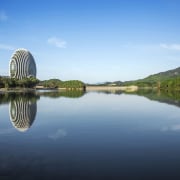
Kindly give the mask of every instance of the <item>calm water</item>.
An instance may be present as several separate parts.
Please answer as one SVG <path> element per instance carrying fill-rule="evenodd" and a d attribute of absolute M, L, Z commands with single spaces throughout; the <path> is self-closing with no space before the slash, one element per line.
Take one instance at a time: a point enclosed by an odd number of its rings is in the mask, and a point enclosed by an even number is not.
<path fill-rule="evenodd" d="M 180 177 L 180 97 L 178 93 L 146 92 L 139 92 L 135 94 L 126 94 L 119 92 L 114 93 L 106 92 L 91 92 L 87 93 L 75 92 L 62 93 L 54 92 L 39 92 L 35 94 L 0 94 L 0 179 L 32 179 L 34 178 L 75 180 L 106 179 L 174 179 Z"/>

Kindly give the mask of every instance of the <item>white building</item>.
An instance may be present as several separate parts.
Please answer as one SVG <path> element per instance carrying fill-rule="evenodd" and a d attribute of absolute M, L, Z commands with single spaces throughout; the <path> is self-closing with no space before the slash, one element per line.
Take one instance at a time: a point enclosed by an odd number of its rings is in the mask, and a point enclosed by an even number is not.
<path fill-rule="evenodd" d="M 24 49 L 17 49 L 13 54 L 10 61 L 9 68 L 9 74 L 11 78 L 24 79 L 22 78 L 32 77 L 36 77 L 36 66 L 35 61 L 32 55 L 28 50 Z"/>

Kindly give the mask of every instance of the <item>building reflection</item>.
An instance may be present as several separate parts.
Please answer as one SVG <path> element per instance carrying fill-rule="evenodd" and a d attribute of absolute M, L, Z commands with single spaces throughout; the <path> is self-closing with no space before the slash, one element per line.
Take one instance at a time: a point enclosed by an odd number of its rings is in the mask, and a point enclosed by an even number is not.
<path fill-rule="evenodd" d="M 18 131 L 23 132 L 27 131 L 30 128 L 34 121 L 36 116 L 37 110 L 37 106 L 36 99 L 29 98 L 21 96 L 21 97 L 16 98 L 11 101 L 10 102 L 9 113 L 12 124 Z"/>

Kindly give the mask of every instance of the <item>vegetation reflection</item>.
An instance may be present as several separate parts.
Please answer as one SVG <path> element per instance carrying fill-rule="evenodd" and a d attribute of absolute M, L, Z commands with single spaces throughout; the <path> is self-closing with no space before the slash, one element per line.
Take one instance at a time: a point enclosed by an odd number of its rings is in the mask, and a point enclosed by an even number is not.
<path fill-rule="evenodd" d="M 85 93 L 85 91 L 78 90 L 74 91 L 76 90 L 70 91 L 53 91 L 49 90 L 51 91 L 40 91 L 39 90 L 38 95 L 45 97 L 56 98 L 63 97 L 74 98 L 78 98 L 82 97 Z"/>
<path fill-rule="evenodd" d="M 149 99 L 150 100 L 152 100 L 168 104 L 174 105 L 180 107 L 180 91 L 164 90 L 160 90 L 146 89 L 143 89 L 139 90 L 135 92 L 128 92 L 128 94 L 135 94 L 141 96 L 143 96 Z"/>
<path fill-rule="evenodd" d="M 81 97 L 86 93 L 83 91 L 54 91 L 50 90 L 52 91 L 33 91 L 28 93 L 22 92 L 4 93 L 0 94 L 0 104 L 8 104 L 9 102 L 9 114 L 12 124 L 18 131 L 23 132 L 27 131 L 32 125 L 36 117 L 37 109 L 37 100 L 39 100 L 41 96 L 42 97 L 57 98 L 64 97 L 73 98 L 77 98 Z"/>
<path fill-rule="evenodd" d="M 119 91 L 98 91 L 98 93 L 113 94 L 119 95 L 123 94 L 134 95 L 143 96 L 149 99 L 150 100 L 152 100 L 168 104 L 175 105 L 179 107 L 180 107 L 180 91 L 166 90 L 154 89 L 150 88 L 144 89 L 143 88 L 136 91 Z"/>

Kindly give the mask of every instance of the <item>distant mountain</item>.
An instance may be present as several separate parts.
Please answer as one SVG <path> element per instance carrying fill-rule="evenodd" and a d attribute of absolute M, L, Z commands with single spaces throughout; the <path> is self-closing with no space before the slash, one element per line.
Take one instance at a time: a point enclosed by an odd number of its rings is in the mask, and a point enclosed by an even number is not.
<path fill-rule="evenodd" d="M 152 75 L 149 76 L 143 79 L 144 80 L 153 81 L 157 81 L 155 82 L 160 81 L 161 81 L 173 78 L 180 77 L 180 67 L 177 68 L 172 70 L 167 70 L 169 71 L 162 72 Z"/>
<path fill-rule="evenodd" d="M 115 81 L 113 82 L 108 82 L 104 83 L 104 85 L 115 86 L 119 86 L 123 84 L 123 82 L 121 81 Z M 101 85 L 102 85 L 102 84 L 101 83 Z"/>
<path fill-rule="evenodd" d="M 134 80 L 130 81 L 123 81 L 125 82 L 119 81 L 109 82 L 101 83 L 97 84 L 102 86 L 104 85 L 109 86 L 116 86 L 129 85 L 146 86 L 157 86 L 157 83 L 160 82 L 165 81 L 170 79 L 179 78 L 180 78 L 180 67 L 178 67 L 178 68 L 155 74 L 149 76 L 143 79 Z"/>
<path fill-rule="evenodd" d="M 170 70 L 151 75 L 143 79 L 136 80 L 132 81 L 127 81 L 123 82 L 123 85 L 130 85 L 145 86 L 157 86 L 158 81 L 159 82 L 162 82 L 167 80 L 174 79 L 180 77 L 180 67 L 177 68 L 172 70 Z"/>
<path fill-rule="evenodd" d="M 113 82 L 104 82 L 93 84 L 85 84 L 88 86 L 119 86 L 123 84 L 123 82 L 121 81 L 115 81 Z"/>

